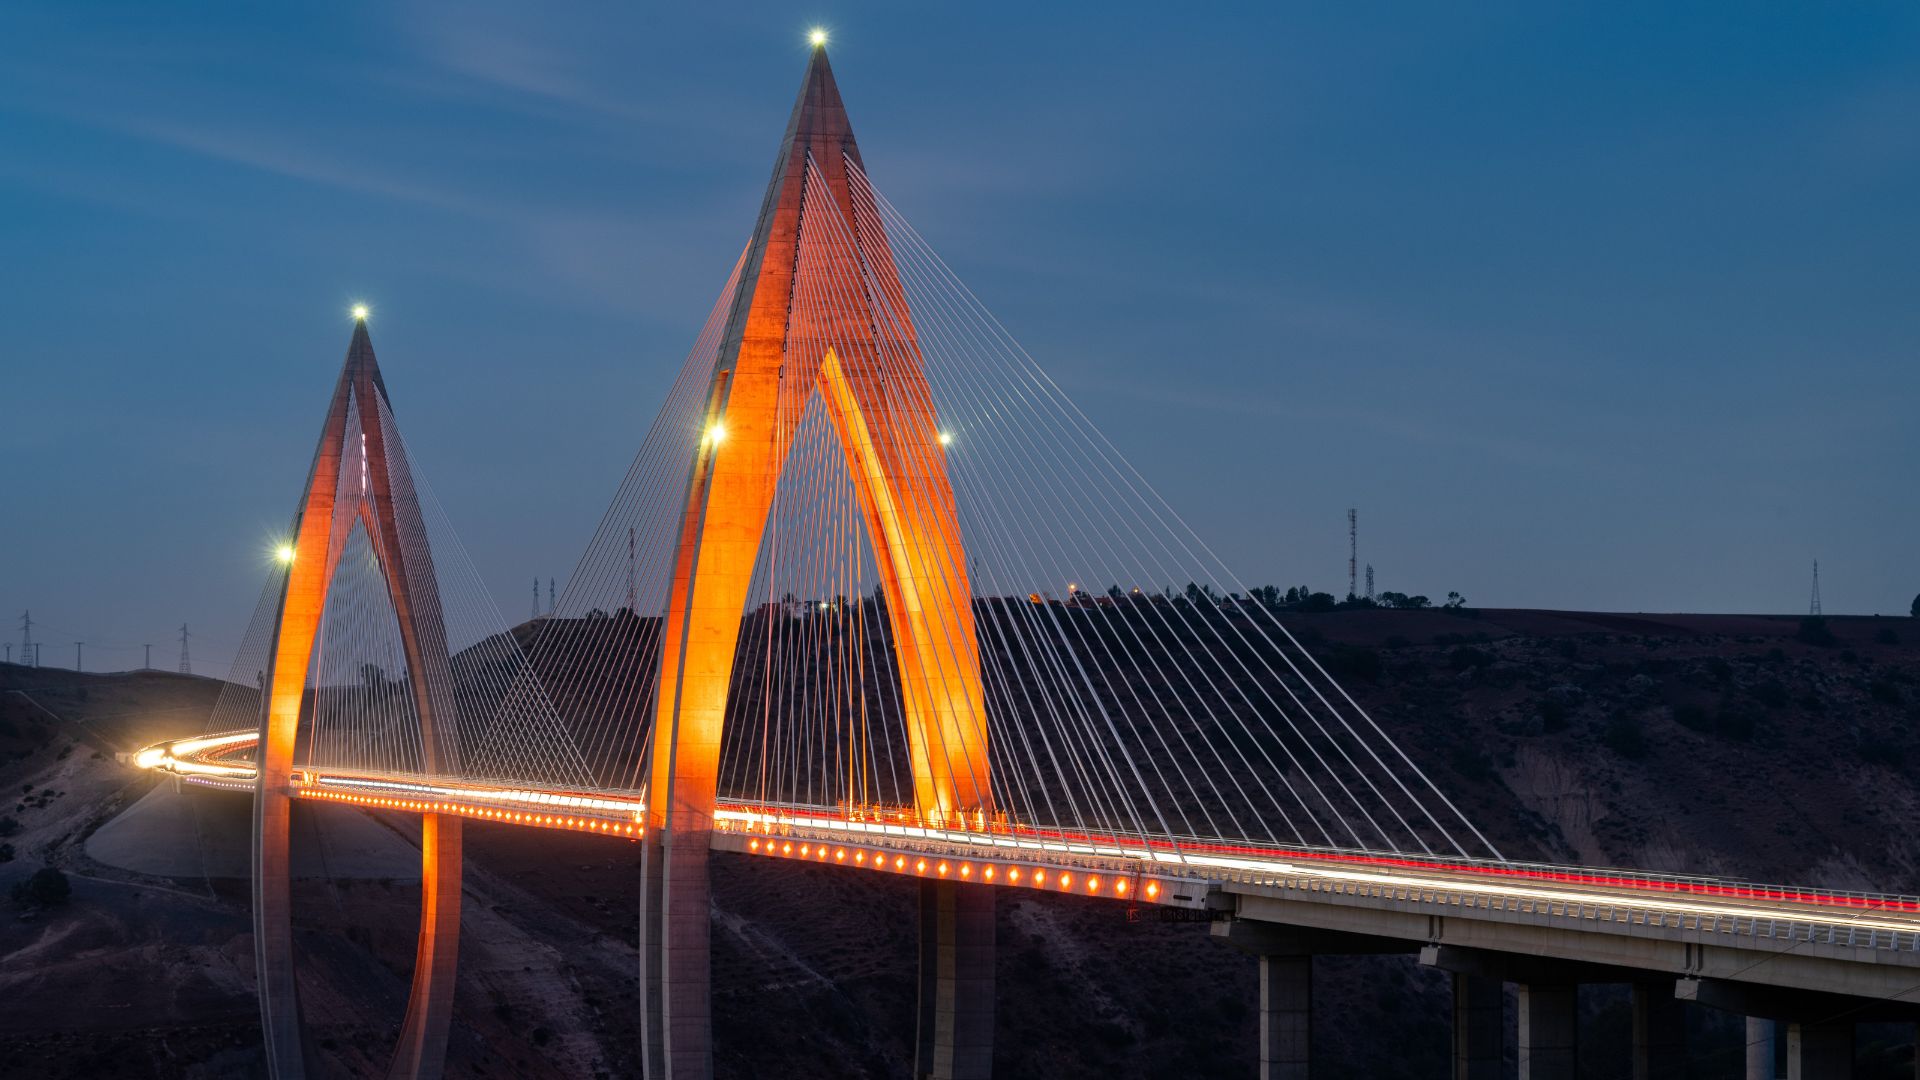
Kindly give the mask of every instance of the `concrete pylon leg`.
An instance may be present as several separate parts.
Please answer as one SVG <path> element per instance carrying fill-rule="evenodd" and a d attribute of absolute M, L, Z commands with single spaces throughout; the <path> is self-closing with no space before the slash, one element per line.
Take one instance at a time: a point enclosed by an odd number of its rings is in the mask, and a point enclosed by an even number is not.
<path fill-rule="evenodd" d="M 1853 1074 L 1854 1026 L 1850 1019 L 1815 1023 L 1796 1022 L 1789 1025 L 1787 1037 L 1787 1080 L 1848 1080 Z"/>
<path fill-rule="evenodd" d="M 455 990 L 460 924 L 462 877 L 462 822 L 457 816 L 428 814 L 422 816 L 422 875 L 421 920 L 411 992 L 399 1042 L 388 1075 L 390 1080 L 437 1080 L 443 1073 Z"/>
<path fill-rule="evenodd" d="M 936 1080 L 984 1080 L 991 1076 L 993 1052 L 996 943 L 995 934 L 995 895 L 992 886 L 958 884 L 950 881 L 922 881 L 920 893 L 919 985 L 915 1075 Z"/>
<path fill-rule="evenodd" d="M 1311 1047 L 1312 957 L 1305 955 L 1261 955 L 1259 959 L 1260 1061 L 1258 1076 L 1263 1080 L 1307 1080 L 1310 1074 Z"/>
<path fill-rule="evenodd" d="M 712 1075 L 711 982 L 711 911 L 708 851 L 705 835 L 684 834 L 668 838 L 650 836 L 643 846 L 640 934 L 643 1060 L 644 1076 L 651 1080 L 708 1080 Z"/>
<path fill-rule="evenodd" d="M 1679 1080 L 1687 1074 L 1684 1004 L 1674 997 L 1671 983 L 1661 984 L 1636 983 L 1632 987 L 1632 1023 L 1633 1027 L 1632 1080 Z"/>
<path fill-rule="evenodd" d="M 1453 1014 L 1452 1077 L 1456 1080 L 1501 1080 L 1503 1069 L 1504 1013 L 1504 986 L 1498 980 L 1456 972 L 1453 976 Z"/>
<path fill-rule="evenodd" d="M 1751 1016 L 1746 1019 L 1746 1080 L 1776 1080 L 1777 1074 L 1775 1021 Z"/>
<path fill-rule="evenodd" d="M 1577 985 L 1570 983 L 1534 983 L 1518 985 L 1517 1059 L 1519 1080 L 1575 1080 L 1577 1073 Z"/>
<path fill-rule="evenodd" d="M 253 870 L 253 918 L 257 988 L 262 1020 L 263 1040 L 268 1075 L 278 1080 L 302 1080 L 307 1074 L 302 1020 L 298 1000 L 291 926 L 290 828 L 292 801 L 284 791 L 262 786 L 255 799 Z"/>

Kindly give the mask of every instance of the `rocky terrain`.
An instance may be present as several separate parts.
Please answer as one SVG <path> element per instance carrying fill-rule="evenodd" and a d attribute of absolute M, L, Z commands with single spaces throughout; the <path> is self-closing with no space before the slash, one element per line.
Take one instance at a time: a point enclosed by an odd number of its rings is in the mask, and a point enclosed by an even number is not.
<path fill-rule="evenodd" d="M 1920 844 L 1909 825 L 1920 802 L 1920 621 L 1906 619 L 1608 615 L 1554 611 L 1356 611 L 1290 615 L 1287 623 L 1508 856 L 1920 893 Z M 0 856 L 0 890 L 50 864 L 67 874 L 73 895 L 57 907 L 0 901 L 0 1077 L 255 1076 L 259 1069 L 245 875 L 246 796 L 174 789 L 117 761 L 115 754 L 201 728 L 218 683 L 157 672 L 101 677 L 0 665 Z M 609 839 L 473 826 L 451 1076 L 635 1076 L 636 847 Z M 1207 927 L 1133 920 L 1120 904 L 1007 895 L 1002 899 L 998 1076 L 1249 1076 L 1254 1055 L 1254 962 L 1208 939 Z M 717 1073 L 724 1077 L 904 1076 L 913 1030 L 913 891 L 909 883 L 720 858 L 715 867 Z M 306 1009 L 322 1060 L 338 1075 L 375 1075 L 400 1021 L 418 908 L 408 824 L 333 806 L 301 809 L 297 893 Z M 1446 981 L 1404 957 L 1318 960 L 1319 1050 L 1332 1076 L 1445 1076 Z M 1583 989 L 1588 1076 L 1625 1076 L 1626 1003 L 1618 988 Z M 1697 1076 L 1739 1076 L 1741 1032 L 1729 1019 L 1701 1013 L 1692 1020 Z M 1862 1027 L 1862 1075 L 1912 1075 L 1908 1029 Z"/>

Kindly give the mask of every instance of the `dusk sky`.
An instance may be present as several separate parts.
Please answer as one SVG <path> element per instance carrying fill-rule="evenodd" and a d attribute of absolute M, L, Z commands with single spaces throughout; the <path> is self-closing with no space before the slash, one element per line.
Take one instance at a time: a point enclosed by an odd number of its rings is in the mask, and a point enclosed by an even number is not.
<path fill-rule="evenodd" d="M 525 618 L 531 577 L 566 579 L 748 233 L 807 57 L 806 28 L 828 27 L 834 66 L 874 181 L 1121 449 L 1244 580 L 1345 591 L 1347 507 L 1360 508 L 1360 550 L 1384 590 L 1465 595 L 1475 605 L 1642 611 L 1804 612 L 1815 557 L 1828 613 L 1905 613 L 1919 588 L 1920 5 L 1839 5 L 988 5 L 593 5 L 12 5 L 0 9 L 0 470 L 0 636 L 18 643 L 20 612 L 31 607 L 49 663 L 70 664 L 79 638 L 94 669 L 174 664 L 182 621 L 206 673 L 224 672 L 299 492 L 350 331 L 348 305 L 362 299 L 407 442 L 506 617 Z"/>

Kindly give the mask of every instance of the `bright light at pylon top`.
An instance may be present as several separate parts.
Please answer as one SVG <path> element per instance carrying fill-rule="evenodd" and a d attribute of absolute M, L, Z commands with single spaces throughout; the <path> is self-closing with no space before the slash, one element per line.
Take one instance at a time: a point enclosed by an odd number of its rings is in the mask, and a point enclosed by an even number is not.
<path fill-rule="evenodd" d="M 938 442 L 943 447 L 951 445 L 953 441 L 953 435 L 949 432 L 942 431 L 938 435 Z"/>
<path fill-rule="evenodd" d="M 277 561 L 283 564 L 291 564 L 295 557 L 296 552 L 294 546 L 289 543 L 280 543 L 274 550 L 274 556 Z"/>
<path fill-rule="evenodd" d="M 715 422 L 707 430 L 705 439 L 709 444 L 717 445 L 725 440 L 727 432 L 723 423 Z"/>
<path fill-rule="evenodd" d="M 364 303 L 355 303 L 350 309 L 353 320 L 357 322 L 365 322 L 370 312 L 369 306 Z"/>
<path fill-rule="evenodd" d="M 809 31 L 808 39 L 811 45 L 816 48 L 822 47 L 827 43 L 828 37 L 827 31 L 823 28 L 819 27 L 815 27 Z"/>

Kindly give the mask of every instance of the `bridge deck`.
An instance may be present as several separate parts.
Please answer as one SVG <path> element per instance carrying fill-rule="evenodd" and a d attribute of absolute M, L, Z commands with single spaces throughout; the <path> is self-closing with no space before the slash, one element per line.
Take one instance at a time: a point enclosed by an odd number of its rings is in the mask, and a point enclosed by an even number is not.
<path fill-rule="evenodd" d="M 940 828 L 835 808 L 789 805 L 769 806 L 722 800 L 715 814 L 714 848 L 755 856 L 828 863 L 860 871 L 977 882 L 1147 904 L 1226 911 L 1245 918 L 1422 943 L 1448 943 L 1689 975 L 1807 986 L 1869 996 L 1906 998 L 1920 989 L 1920 899 L 1611 870 L 1455 860 L 1390 853 L 1247 846 L 1205 841 L 1076 833 L 981 821 L 973 828 Z M 292 777 L 299 798 L 398 812 L 443 813 L 525 827 L 567 829 L 637 841 L 644 833 L 644 801 L 639 793 L 539 790 L 490 783 L 302 769 Z M 135 754 L 133 763 L 206 785 L 253 790 L 252 731 L 165 742 Z M 1713 963 L 1708 946 L 1738 961 Z"/>

